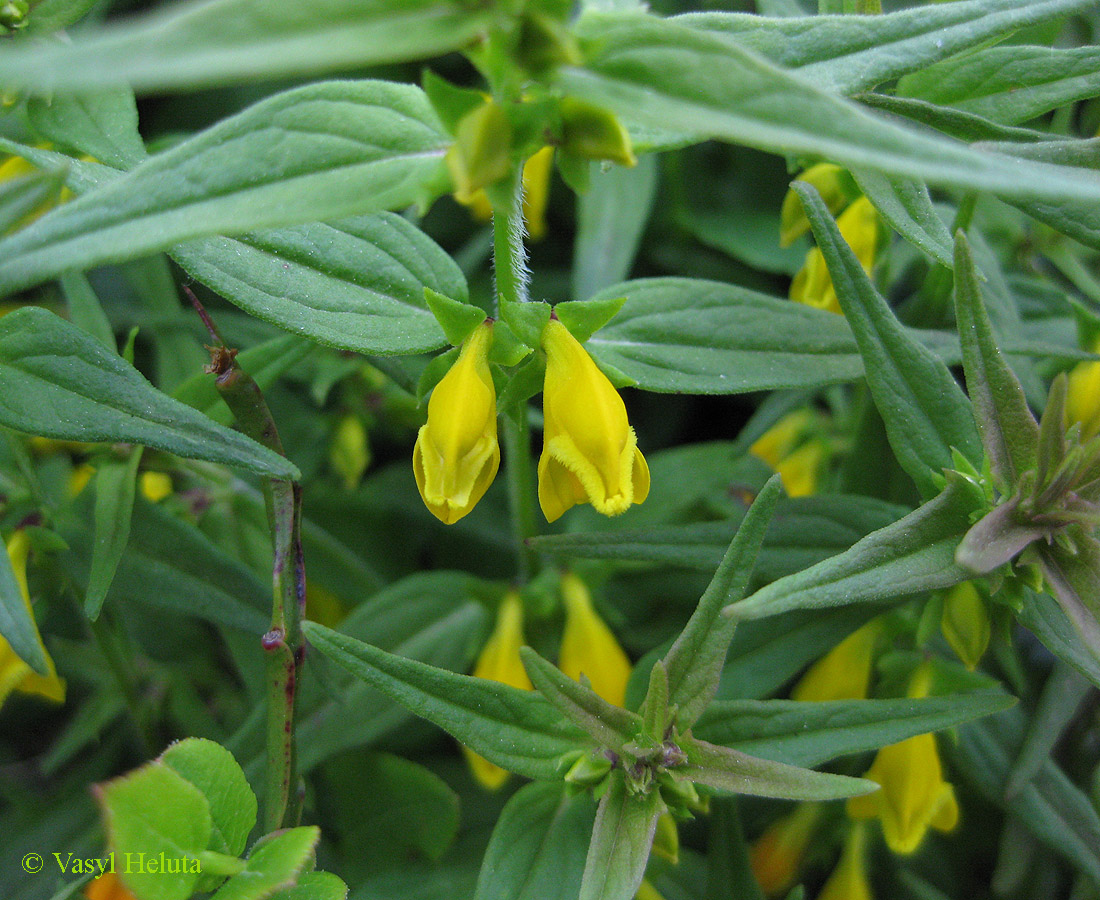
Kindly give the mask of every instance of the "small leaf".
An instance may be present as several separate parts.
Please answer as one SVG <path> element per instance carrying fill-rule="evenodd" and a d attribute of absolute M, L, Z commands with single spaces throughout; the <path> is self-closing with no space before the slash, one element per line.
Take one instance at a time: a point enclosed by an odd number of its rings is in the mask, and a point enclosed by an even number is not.
<path fill-rule="evenodd" d="M 68 303 L 69 317 L 73 323 L 90 334 L 112 351 L 116 349 L 115 339 L 113 330 L 91 285 L 84 274 L 73 272 L 63 273 L 59 280 Z"/>
<path fill-rule="evenodd" d="M 878 784 L 868 780 L 824 773 L 750 756 L 741 752 L 696 739 L 689 739 L 681 745 L 688 755 L 688 764 L 675 770 L 676 774 L 695 783 L 722 791 L 783 799 L 810 800 L 830 800 L 862 795 L 878 789 Z"/>
<path fill-rule="evenodd" d="M 737 621 L 722 616 L 722 607 L 743 597 L 763 538 L 781 491 L 780 476 L 773 476 L 757 496 L 693 614 L 663 660 L 667 670 L 668 702 L 677 708 L 676 720 L 679 731 L 687 731 L 714 697 L 725 658 Z"/>
<path fill-rule="evenodd" d="M 138 130 L 138 115 L 133 93 L 127 88 L 114 87 L 92 93 L 59 93 L 48 98 L 32 97 L 27 100 L 27 116 L 34 131 L 43 138 L 95 158 L 100 163 L 121 168 L 129 168 L 148 156 Z"/>
<path fill-rule="evenodd" d="M 94 540 L 92 546 L 92 556 L 84 605 L 85 614 L 92 622 L 97 619 L 121 558 L 128 542 L 135 498 L 137 472 L 142 456 L 142 447 L 136 447 L 123 459 L 108 459 L 99 464 L 95 478 Z"/>
<path fill-rule="evenodd" d="M 978 429 L 995 474 L 1006 485 L 1014 485 L 1021 475 L 1035 466 L 1037 461 L 1038 425 L 1029 409 L 1021 385 L 995 344 L 989 318 L 983 306 L 976 272 L 965 235 L 960 230 L 956 235 L 955 258 L 955 286 L 956 316 L 962 345 L 964 371 Z"/>
<path fill-rule="evenodd" d="M 658 819 L 665 808 L 658 791 L 638 795 L 628 793 L 623 775 L 617 771 L 611 776 L 608 790 L 601 799 L 596 816 L 578 900 L 632 900 L 643 878 Z"/>
<path fill-rule="evenodd" d="M 969 529 L 956 550 L 955 559 L 957 564 L 978 574 L 986 574 L 1011 561 L 1030 544 L 1046 534 L 1046 529 L 1019 522 L 1018 498 L 1014 497 L 998 505 Z"/>
<path fill-rule="evenodd" d="M 642 719 L 638 715 L 613 705 L 582 684 L 571 679 L 529 647 L 521 647 L 520 654 L 525 669 L 535 688 L 566 717 L 586 733 L 599 745 L 622 753 L 624 744 L 629 742 L 641 731 Z"/>
<path fill-rule="evenodd" d="M 906 179 L 895 178 L 871 171 L 856 170 L 852 174 L 862 192 L 867 196 L 888 225 L 912 244 L 936 261 L 949 268 L 953 267 L 953 244 L 951 234 L 936 212 L 926 186 L 922 183 Z"/>
<path fill-rule="evenodd" d="M 300 874 L 296 885 L 272 895 L 271 900 L 346 900 L 348 892 L 348 887 L 338 876 L 327 872 L 311 871 Z"/>
<path fill-rule="evenodd" d="M 455 300 L 426 286 L 424 292 L 426 303 L 449 341 L 454 347 L 460 347 L 474 330 L 484 322 L 486 318 L 484 310 L 472 304 Z"/>
<path fill-rule="evenodd" d="M 315 826 L 293 828 L 267 835 L 255 844 L 250 853 L 244 870 L 230 878 L 213 896 L 210 900 L 267 900 L 281 890 L 294 886 L 305 868 L 312 860 L 320 835 L 320 829 Z"/>
<path fill-rule="evenodd" d="M 30 605 L 24 597 L 6 547 L 0 540 L 0 636 L 8 642 L 12 651 L 36 673 L 44 677 L 49 675 L 50 665 L 36 625 Z"/>
<path fill-rule="evenodd" d="M 1039 553 L 1040 564 L 1046 587 L 1059 603 L 1066 615 L 1075 627 L 1085 646 L 1095 659 L 1100 660 L 1100 580 L 1100 543 L 1091 537 L 1081 537 L 1078 541 L 1078 553 L 1072 556 L 1067 553 L 1044 548 Z"/>
<path fill-rule="evenodd" d="M 585 342 L 596 332 L 605 326 L 620 310 L 626 301 L 626 296 L 621 297 L 605 298 L 582 301 L 569 301 L 556 304 L 553 308 L 559 319 L 578 341 Z"/>

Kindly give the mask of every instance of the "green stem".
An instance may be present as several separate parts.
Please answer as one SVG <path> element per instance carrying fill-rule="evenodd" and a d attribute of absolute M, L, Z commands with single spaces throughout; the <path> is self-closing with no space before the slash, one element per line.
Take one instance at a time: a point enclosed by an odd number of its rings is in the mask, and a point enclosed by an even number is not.
<path fill-rule="evenodd" d="M 108 625 L 106 614 L 94 620 L 89 620 L 89 625 L 98 648 L 106 662 L 122 696 L 145 757 L 150 759 L 154 754 L 155 741 L 146 728 L 145 719 L 142 713 L 139 693 L 136 684 L 136 676 L 129 662 L 129 658 L 118 647 L 116 635 Z"/>
<path fill-rule="evenodd" d="M 268 713 L 266 735 L 267 763 L 266 767 L 264 824 L 269 832 L 297 819 L 296 803 L 291 802 L 297 780 L 294 729 L 295 702 L 304 652 L 300 626 L 305 604 L 305 574 L 300 533 L 301 523 L 301 486 L 288 480 L 264 478 L 262 484 L 273 547 L 273 600 L 270 627 L 261 642 L 265 655 Z M 227 350 L 209 316 L 192 293 L 191 300 L 209 330 L 213 342 L 211 371 L 216 375 L 215 385 L 245 434 L 283 456 L 283 449 L 272 414 L 257 383 L 235 362 L 235 351 Z"/>
<path fill-rule="evenodd" d="M 508 303 L 522 303 L 529 299 L 527 290 L 529 276 L 524 239 L 524 224 L 522 206 L 522 165 L 515 175 L 513 186 L 504 209 L 494 208 L 493 223 L 493 249 L 498 313 Z"/>
<path fill-rule="evenodd" d="M 527 539 L 537 534 L 529 430 L 525 403 L 517 411 L 503 417 L 503 426 L 506 457 L 506 473 L 520 579 L 526 583 L 539 569 L 539 555 L 527 544 Z"/>

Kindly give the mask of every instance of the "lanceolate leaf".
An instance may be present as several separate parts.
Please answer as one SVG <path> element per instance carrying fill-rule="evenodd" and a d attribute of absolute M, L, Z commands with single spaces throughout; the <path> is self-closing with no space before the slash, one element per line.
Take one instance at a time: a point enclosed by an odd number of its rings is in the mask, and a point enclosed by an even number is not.
<path fill-rule="evenodd" d="M 890 227 L 911 243 L 940 263 L 950 268 L 953 264 L 953 244 L 950 232 L 936 213 L 926 186 L 919 182 L 886 176 L 876 172 L 861 170 L 852 173 L 858 185 Z"/>
<path fill-rule="evenodd" d="M 1057 548 L 1042 548 L 1039 553 L 1040 563 L 1046 587 L 1059 603 L 1066 615 L 1076 628 L 1085 646 L 1095 659 L 1100 660 L 1100 542 L 1090 536 L 1078 538 L 1078 550 L 1075 556 Z"/>
<path fill-rule="evenodd" d="M 839 164 L 971 190 L 988 190 L 1007 197 L 1042 199 L 1100 199 L 1100 180 L 1084 179 L 1071 168 L 1035 163 L 1027 166 L 929 134 L 898 126 L 820 88 L 808 71 L 805 78 L 781 70 L 730 40 L 667 20 L 638 16 L 593 16 L 582 19 L 583 33 L 599 48 L 584 69 L 564 68 L 558 77 L 565 91 L 609 108 L 627 120 L 644 126 L 696 133 L 701 139 L 718 139 L 779 153 L 823 156 Z"/>
<path fill-rule="evenodd" d="M 96 474 L 95 527 L 92 557 L 84 607 L 89 620 L 96 620 L 128 541 L 136 489 L 137 472 L 143 449 L 138 447 L 132 450 L 127 458 L 106 460 L 100 464 Z"/>
<path fill-rule="evenodd" d="M 848 604 L 896 599 L 922 591 L 946 587 L 972 577 L 971 572 L 958 566 L 954 558 L 956 547 L 969 527 L 970 501 L 968 491 L 950 478 L 946 489 L 938 496 L 899 521 L 867 536 L 847 551 L 800 572 L 771 583 L 725 611 L 738 619 L 752 619 L 800 608 L 823 608 Z"/>
<path fill-rule="evenodd" d="M 141 161 L 147 154 L 138 129 L 138 116 L 133 94 L 127 89 L 118 87 L 91 93 L 59 94 L 46 99 L 38 97 L 29 99 L 27 105 L 28 117 L 37 135 L 63 146 L 77 150 L 107 165 L 127 168 Z"/>
<path fill-rule="evenodd" d="M 0 541 L 0 634 L 8 643 L 15 654 L 41 676 L 47 676 L 49 672 L 47 657 L 34 620 L 32 612 L 23 596 L 6 548 Z"/>
<path fill-rule="evenodd" d="M 217 234 L 238 234 L 260 228 L 333 218 L 405 206 L 416 200 L 439 165 L 448 139 L 419 87 L 375 81 L 317 83 L 277 94 L 220 123 L 54 211 L 0 243 L 0 293 L 9 293 L 71 269 L 81 269 L 148 254 L 187 240 Z"/>
<path fill-rule="evenodd" d="M 861 795 L 877 789 L 879 785 L 867 780 L 818 772 L 759 758 L 693 738 L 682 745 L 688 756 L 688 764 L 675 770 L 676 774 L 694 782 L 721 791 L 785 799 L 808 800 L 829 800 Z"/>
<path fill-rule="evenodd" d="M 220 0 L 174 4 L 170 11 L 135 22 L 82 33 L 76 41 L 5 47 L 0 57 L 0 81 L 42 92 L 65 88 L 79 90 L 127 82 L 144 91 L 238 82 L 248 78 L 300 75 L 434 56 L 462 46 L 492 21 L 493 12 L 456 0 L 358 0 L 350 5 L 340 0 L 320 0 L 304 6 L 295 0 Z"/>
<path fill-rule="evenodd" d="M 980 444 L 969 403 L 945 364 L 928 350 L 913 341 L 903 329 L 884 300 L 875 289 L 852 250 L 847 245 L 823 201 L 811 185 L 796 181 L 792 188 L 798 193 L 835 285 L 837 295 L 864 359 L 868 384 L 898 460 L 926 498 L 935 494 L 942 470 L 953 467 L 951 450 L 956 449 L 974 464 L 980 463 Z"/>
<path fill-rule="evenodd" d="M 712 699 L 717 688 L 724 660 L 736 625 L 735 621 L 721 615 L 724 605 L 742 599 L 766 530 L 782 488 L 780 476 L 773 476 L 757 496 L 693 614 L 663 660 L 668 675 L 668 703 L 678 709 L 676 716 L 677 727 L 682 731 L 690 728 Z"/>
<path fill-rule="evenodd" d="M 292 463 L 241 434 L 211 421 L 200 413 L 157 391 L 139 372 L 84 331 L 40 307 L 24 307 L 0 319 L 0 423 L 17 430 L 64 440 L 138 443 L 187 457 L 230 465 L 273 477 L 296 479 L 300 475 Z"/>
<path fill-rule="evenodd" d="M 969 395 L 973 404 L 975 419 L 994 472 L 1007 485 L 1012 485 L 1021 474 L 1035 466 L 1037 460 L 1038 424 L 1029 409 L 1020 384 L 995 343 L 989 319 L 982 302 L 978 280 L 965 235 L 960 231 L 956 236 L 955 259 L 955 287 L 956 315 L 963 351 L 963 361 Z"/>
<path fill-rule="evenodd" d="M 609 787 L 600 802 L 595 821 L 580 892 L 579 900 L 632 900 L 643 878 L 658 819 L 664 807 L 658 791 L 645 794 L 630 794 L 620 771 L 612 773 Z"/>
<path fill-rule="evenodd" d="M 1010 561 L 1029 544 L 1043 536 L 1045 529 L 1026 523 L 1017 523 L 1019 498 L 1013 497 L 1000 504 L 988 513 L 969 530 L 956 551 L 956 562 L 978 574 L 985 574 Z"/>
<path fill-rule="evenodd" d="M 782 18 L 714 13 L 683 16 L 675 20 L 709 31 L 727 35 L 733 40 L 787 68 L 797 69 L 815 83 L 841 93 L 863 91 L 912 71 L 917 71 L 966 49 L 1025 26 L 1074 12 L 1088 5 L 1087 0 L 1040 0 L 1022 5 L 1015 0 L 972 0 L 934 6 L 925 6 L 854 20 L 848 16 L 821 16 Z"/>
<path fill-rule="evenodd" d="M 1073 624 L 1056 600 L 1047 594 L 1027 591 L 1019 619 L 1020 623 L 1029 628 L 1047 648 L 1062 660 L 1070 664 L 1096 687 L 1100 687 L 1100 661 L 1083 645 Z"/>
<path fill-rule="evenodd" d="M 489 761 L 529 778 L 552 779 L 562 777 L 556 765 L 562 755 L 586 745 L 583 733 L 566 721 L 559 711 L 537 693 L 450 672 L 393 655 L 319 625 L 307 622 L 302 627 L 310 643 L 344 668 L 420 716 L 430 720 Z"/>
<path fill-rule="evenodd" d="M 839 756 L 863 752 L 898 742 L 912 736 L 955 726 L 966 721 L 1006 709 L 1017 701 L 1001 690 L 987 689 L 970 693 L 915 699 L 907 699 L 800 702 L 785 700 L 754 701 L 748 700 L 717 702 L 711 705 L 696 724 L 693 732 L 700 738 L 770 760 L 806 767 L 818 766 Z"/>

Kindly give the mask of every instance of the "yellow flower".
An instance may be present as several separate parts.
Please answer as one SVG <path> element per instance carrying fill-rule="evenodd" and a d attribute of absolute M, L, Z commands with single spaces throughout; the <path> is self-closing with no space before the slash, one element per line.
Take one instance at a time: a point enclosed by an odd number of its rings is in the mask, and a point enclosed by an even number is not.
<path fill-rule="evenodd" d="M 868 695 L 875 646 L 881 627 L 879 620 L 874 618 L 835 646 L 830 652 L 813 664 L 793 689 L 791 696 L 794 700 L 820 702 L 824 701 L 866 699 Z"/>
<path fill-rule="evenodd" d="M 481 651 L 472 674 L 476 677 L 491 680 L 525 690 L 533 690 L 532 685 L 523 666 L 519 651 L 525 642 L 523 632 L 523 608 L 519 595 L 513 592 L 506 595 L 499 607 L 494 630 Z M 491 790 L 496 790 L 504 784 L 509 775 L 507 771 L 463 746 L 464 753 L 475 777 L 483 786 Z"/>
<path fill-rule="evenodd" d="M 173 484 L 170 476 L 162 472 L 146 471 L 141 474 L 140 483 L 140 489 L 143 496 L 152 503 L 156 503 L 171 495 L 173 490 Z"/>
<path fill-rule="evenodd" d="M 828 208 L 834 215 L 845 206 L 847 200 L 842 181 L 843 171 L 837 164 L 821 163 L 811 167 L 800 174 L 797 180 L 806 182 L 815 187 Z M 781 207 L 780 233 L 780 246 L 787 247 L 810 230 L 810 223 L 806 217 L 799 196 L 792 190 L 788 190 Z"/>
<path fill-rule="evenodd" d="M 865 857 L 865 829 L 860 825 L 856 825 L 850 831 L 839 863 L 823 887 L 816 900 L 871 900 L 872 896 L 866 872 Z"/>
<path fill-rule="evenodd" d="M 865 271 L 870 274 L 874 261 L 878 230 L 878 218 L 873 206 L 866 197 L 861 197 L 851 203 L 836 221 L 842 236 L 854 253 Z M 842 311 L 822 253 L 816 246 L 808 252 L 803 268 L 795 276 L 790 289 L 790 298 L 794 301 L 840 314 Z"/>
<path fill-rule="evenodd" d="M 44 698 L 63 703 L 65 695 L 65 684 L 56 674 L 52 659 L 46 651 L 36 629 L 36 637 L 47 662 L 48 676 L 42 676 L 33 671 L 30 666 L 19 657 L 5 639 L 0 636 L 0 706 L 13 691 L 40 695 Z M 18 586 L 28 613 L 33 617 L 26 574 L 26 569 L 29 551 L 29 540 L 25 531 L 19 530 L 14 533 L 7 544 L 7 551 Z"/>
<path fill-rule="evenodd" d="M 108 872 L 95 879 L 85 887 L 84 894 L 87 900 L 134 900 L 134 896 L 114 873 Z"/>
<path fill-rule="evenodd" d="M 568 572 L 562 578 L 561 584 L 566 616 L 559 661 L 561 672 L 578 681 L 582 674 L 588 679 L 594 692 L 610 703 L 621 706 L 625 700 L 626 687 L 631 671 L 630 661 L 611 631 L 593 608 L 591 596 L 584 581 Z"/>
<path fill-rule="evenodd" d="M 78 496 L 88 484 L 95 472 L 94 467 L 87 463 L 81 463 L 73 468 L 69 475 L 67 486 L 69 496 L 74 497 Z"/>
<path fill-rule="evenodd" d="M 821 805 L 814 803 L 799 803 L 793 812 L 773 822 L 753 845 L 749 855 L 750 866 L 754 876 L 765 894 L 774 895 L 783 893 L 794 883 L 816 829 L 821 813 Z"/>
<path fill-rule="evenodd" d="M 952 785 L 944 780 L 941 763 L 933 734 L 926 733 L 880 749 L 866 777 L 881 785 L 881 791 L 847 800 L 847 812 L 852 818 L 861 819 L 877 817 L 881 820 L 886 843 L 894 853 L 911 854 L 918 848 L 929 827 L 948 833 L 957 825 L 959 810 Z M 927 696 L 930 685 L 930 671 L 926 665 L 916 670 L 907 696 L 914 698 Z"/>
<path fill-rule="evenodd" d="M 538 496 L 546 521 L 553 522 L 576 503 L 590 502 L 600 513 L 611 516 L 623 513 L 634 503 L 642 503 L 648 495 L 650 480 L 648 466 L 639 448 L 620 396 L 577 339 L 555 318 L 551 318 L 542 334 L 542 346 L 548 356 L 544 388 L 544 443 L 538 469 Z"/>
<path fill-rule="evenodd" d="M 780 474 L 785 489 L 789 497 L 809 496 L 816 493 L 821 473 L 824 469 L 828 458 L 828 448 L 822 439 L 813 435 L 815 428 L 815 415 L 811 409 L 801 409 L 785 415 L 750 446 L 750 452 L 765 462 Z"/>
<path fill-rule="evenodd" d="M 523 168 L 522 179 L 524 192 L 523 201 L 523 214 L 528 236 L 532 240 L 538 240 L 546 235 L 546 219 L 545 214 L 548 202 L 553 163 L 554 147 L 547 145 L 528 158 Z M 479 189 L 466 199 L 455 197 L 468 206 L 475 218 L 481 221 L 488 221 L 492 216 L 492 206 L 484 189 Z"/>
<path fill-rule="evenodd" d="M 470 512 L 489 487 L 499 467 L 500 455 L 497 437 L 496 394 L 488 363 L 488 354 L 492 339 L 492 320 L 486 320 L 465 342 L 455 363 L 435 388 L 429 400 L 427 422 L 419 431 L 413 454 L 414 476 L 424 503 L 433 514 L 446 524 L 452 524 Z"/>
<path fill-rule="evenodd" d="M 370 462 L 371 456 L 368 433 L 360 416 L 350 413 L 343 416 L 337 424 L 329 449 L 328 458 L 330 466 L 334 472 L 342 477 L 346 491 L 350 492 L 357 488 Z"/>
<path fill-rule="evenodd" d="M 990 619 L 986 603 L 972 582 L 967 581 L 950 588 L 944 597 L 941 621 L 941 630 L 946 640 L 970 671 L 974 670 L 988 646 L 991 635 Z"/>
<path fill-rule="evenodd" d="M 1067 426 L 1076 422 L 1081 423 L 1081 440 L 1087 440 L 1100 433 L 1100 362 L 1092 361 L 1078 363 L 1068 376 L 1066 403 L 1066 412 Z M 1100 353 L 1100 340 L 1097 340 L 1091 350 Z"/>

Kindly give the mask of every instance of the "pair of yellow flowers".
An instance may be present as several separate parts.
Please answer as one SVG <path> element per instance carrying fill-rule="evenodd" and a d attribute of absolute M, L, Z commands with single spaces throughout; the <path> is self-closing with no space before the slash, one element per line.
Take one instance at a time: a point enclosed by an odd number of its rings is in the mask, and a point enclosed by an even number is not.
<path fill-rule="evenodd" d="M 541 345 L 547 357 L 544 387 L 544 444 L 538 468 L 538 498 L 545 517 L 551 523 L 576 504 L 588 502 L 604 515 L 618 515 L 647 497 L 651 478 L 621 397 L 578 340 L 552 315 L 541 335 Z M 429 401 L 427 422 L 418 433 L 413 456 L 414 478 L 426 506 L 439 520 L 451 525 L 470 512 L 491 484 L 499 468 L 500 452 L 497 437 L 496 393 L 488 362 L 494 320 L 488 318 L 464 342 L 457 360 L 434 390 Z"/>

